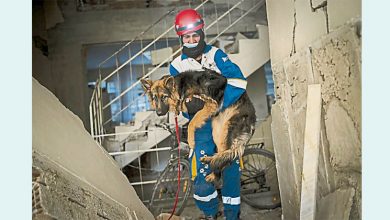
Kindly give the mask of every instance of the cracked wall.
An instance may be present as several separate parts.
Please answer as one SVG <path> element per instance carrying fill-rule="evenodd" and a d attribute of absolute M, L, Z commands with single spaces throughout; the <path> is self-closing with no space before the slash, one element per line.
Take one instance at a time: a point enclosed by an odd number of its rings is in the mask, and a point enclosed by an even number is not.
<path fill-rule="evenodd" d="M 350 19 L 361 16 L 361 2 L 358 0 L 345 0 L 341 1 L 335 0 L 284 0 L 272 1 L 268 0 L 266 5 L 269 29 L 269 33 L 271 52 L 271 61 L 278 62 L 288 56 L 291 56 L 299 50 L 303 49 L 323 35 L 337 29 Z"/>
<path fill-rule="evenodd" d="M 352 0 L 341 1 L 333 0 L 288 0 L 272 1 L 268 0 L 267 5 L 267 12 L 269 25 L 271 61 L 275 84 L 276 102 L 272 107 L 272 132 L 277 164 L 284 219 L 299 219 L 301 178 L 303 156 L 304 134 L 306 111 L 307 86 L 314 83 L 321 83 L 322 101 L 321 136 L 318 181 L 318 200 L 321 201 L 330 195 L 338 198 L 342 201 L 353 201 L 352 203 L 340 204 L 345 212 L 339 215 L 351 219 L 361 219 L 361 58 L 360 13 L 361 5 L 360 1 Z M 317 219 L 331 219 L 331 215 L 325 216 L 326 212 L 318 212 L 319 209 L 332 210 L 328 207 L 318 207 L 316 212 L 321 214 Z M 330 206 L 327 202 L 319 202 L 323 206 Z M 336 194 L 343 191 L 352 193 Z M 352 190 L 338 190 L 347 188 Z"/>

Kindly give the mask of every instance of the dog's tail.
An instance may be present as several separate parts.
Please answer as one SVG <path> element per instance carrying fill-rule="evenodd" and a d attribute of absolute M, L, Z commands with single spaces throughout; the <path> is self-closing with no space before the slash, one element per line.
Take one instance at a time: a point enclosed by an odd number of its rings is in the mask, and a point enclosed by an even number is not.
<path fill-rule="evenodd" d="M 218 152 L 218 153 L 214 155 L 210 165 L 213 170 L 221 170 L 230 164 L 233 160 L 238 159 L 243 155 L 245 148 L 245 147 L 252 135 L 253 134 L 247 133 L 243 133 L 232 141 L 232 145 L 231 148 L 222 152 Z"/>

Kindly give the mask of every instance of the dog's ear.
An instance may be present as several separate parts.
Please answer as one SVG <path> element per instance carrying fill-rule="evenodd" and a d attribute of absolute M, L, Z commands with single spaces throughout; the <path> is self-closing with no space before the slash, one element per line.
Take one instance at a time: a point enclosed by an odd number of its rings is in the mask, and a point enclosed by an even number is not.
<path fill-rule="evenodd" d="M 143 87 L 146 92 L 150 92 L 151 90 L 151 88 L 152 84 L 153 84 L 151 80 L 149 80 L 141 79 L 140 81 Z"/>
<path fill-rule="evenodd" d="M 167 89 L 173 89 L 175 83 L 174 82 L 174 77 L 172 76 L 168 76 L 170 77 L 166 77 L 164 80 L 164 85 L 165 85 Z"/>

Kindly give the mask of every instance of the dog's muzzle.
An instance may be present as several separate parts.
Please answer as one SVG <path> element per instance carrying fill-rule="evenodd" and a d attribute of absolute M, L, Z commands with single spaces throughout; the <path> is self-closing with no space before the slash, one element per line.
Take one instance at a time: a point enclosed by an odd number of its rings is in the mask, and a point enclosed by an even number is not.
<path fill-rule="evenodd" d="M 163 102 L 160 106 L 160 108 L 158 108 L 157 107 L 156 112 L 158 116 L 162 116 L 166 114 L 167 114 L 167 113 L 169 110 L 169 105 L 163 104 Z"/>

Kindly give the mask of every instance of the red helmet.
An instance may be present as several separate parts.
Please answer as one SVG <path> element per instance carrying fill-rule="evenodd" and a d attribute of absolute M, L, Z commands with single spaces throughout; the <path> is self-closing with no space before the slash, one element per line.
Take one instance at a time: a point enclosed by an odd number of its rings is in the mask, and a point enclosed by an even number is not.
<path fill-rule="evenodd" d="M 192 9 L 187 9 L 180 11 L 177 15 L 175 21 L 175 28 L 177 35 L 181 36 L 188 33 L 196 31 L 203 28 L 204 24 L 203 20 L 196 10 Z"/>

